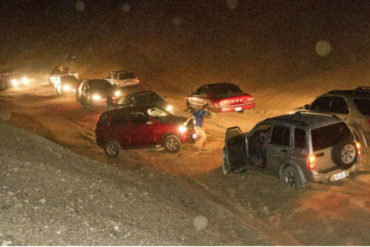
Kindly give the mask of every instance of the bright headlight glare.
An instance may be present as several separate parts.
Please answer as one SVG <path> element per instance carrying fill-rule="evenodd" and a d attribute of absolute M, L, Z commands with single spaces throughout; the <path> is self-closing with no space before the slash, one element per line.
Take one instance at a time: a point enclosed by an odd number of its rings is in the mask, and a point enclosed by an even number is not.
<path fill-rule="evenodd" d="M 168 105 L 166 108 L 167 111 L 172 111 L 173 110 L 173 106 L 172 105 Z"/>
<path fill-rule="evenodd" d="M 14 79 L 13 80 L 12 78 L 11 83 L 14 87 L 17 87 L 19 83 L 18 80 Z"/>
<path fill-rule="evenodd" d="M 101 96 L 97 94 L 94 94 L 92 97 L 94 101 L 98 101 L 101 100 Z"/>
<path fill-rule="evenodd" d="M 29 83 L 29 79 L 27 77 L 23 77 L 21 80 L 24 85 L 27 85 Z"/>
<path fill-rule="evenodd" d="M 183 133 L 187 131 L 187 128 L 184 126 L 179 126 L 179 129 L 180 133 Z"/>
<path fill-rule="evenodd" d="M 115 91 L 114 95 L 117 97 L 121 96 L 121 92 L 118 90 L 116 91 Z"/>
<path fill-rule="evenodd" d="M 66 91 L 70 91 L 71 90 L 71 86 L 69 85 L 63 85 L 63 90 Z"/>

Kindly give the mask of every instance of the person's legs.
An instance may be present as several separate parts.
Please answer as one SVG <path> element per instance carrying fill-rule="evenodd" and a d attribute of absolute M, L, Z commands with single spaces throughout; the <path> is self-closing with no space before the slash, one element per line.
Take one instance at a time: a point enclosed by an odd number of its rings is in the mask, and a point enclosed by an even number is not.
<path fill-rule="evenodd" d="M 195 144 L 196 147 L 203 148 L 204 146 L 204 144 L 207 138 L 206 134 L 203 128 L 195 126 L 195 130 L 197 135 L 197 139 L 198 139 Z"/>

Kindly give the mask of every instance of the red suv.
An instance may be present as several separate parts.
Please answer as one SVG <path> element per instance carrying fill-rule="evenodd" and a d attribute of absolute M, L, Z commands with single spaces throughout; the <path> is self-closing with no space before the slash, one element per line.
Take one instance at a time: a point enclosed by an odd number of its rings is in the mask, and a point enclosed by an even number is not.
<path fill-rule="evenodd" d="M 238 86 L 231 83 L 221 82 L 223 83 L 218 83 L 208 84 L 200 87 L 197 91 L 192 93 L 190 96 L 186 97 L 186 106 L 190 111 L 194 111 L 200 109 L 205 104 L 209 105 L 211 110 L 215 112 L 242 112 L 247 109 L 254 108 L 255 106 L 254 97 L 251 95 L 243 92 Z"/>
<path fill-rule="evenodd" d="M 113 109 L 102 113 L 97 122 L 96 131 L 96 136 L 97 144 L 104 149 L 106 154 L 110 157 L 114 157 L 118 156 L 121 149 L 137 148 L 162 145 L 166 151 L 174 153 L 179 151 L 182 144 L 194 140 L 195 136 L 194 126 L 192 121 L 186 121 L 187 118 L 175 116 L 164 110 L 155 106 L 142 106 L 140 107 L 129 107 Z"/>

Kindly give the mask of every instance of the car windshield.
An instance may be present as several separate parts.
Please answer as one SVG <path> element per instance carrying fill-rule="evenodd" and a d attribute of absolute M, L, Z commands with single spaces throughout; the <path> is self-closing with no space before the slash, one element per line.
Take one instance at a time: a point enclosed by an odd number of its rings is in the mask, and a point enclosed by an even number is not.
<path fill-rule="evenodd" d="M 171 116 L 171 114 L 159 108 L 155 107 L 151 108 L 147 110 L 148 115 L 153 117 L 157 119 L 165 118 Z"/>
<path fill-rule="evenodd" d="M 219 85 L 214 85 L 210 87 L 212 94 L 215 98 L 230 97 L 239 95 L 243 94 L 243 93 L 239 87 L 235 85 L 231 84 L 217 84 Z"/>
<path fill-rule="evenodd" d="M 311 131 L 312 137 L 312 141 L 313 151 L 321 150 L 334 145 L 339 142 L 346 139 L 353 139 L 353 137 L 350 131 L 345 123 L 336 123 L 338 124 L 334 124 L 314 129 Z"/>
<path fill-rule="evenodd" d="M 113 89 L 113 87 L 108 81 L 104 80 L 93 80 L 95 81 L 90 81 L 89 84 L 90 89 L 95 91 L 96 89 L 96 91 L 105 90 Z"/>
<path fill-rule="evenodd" d="M 122 73 L 119 75 L 119 79 L 122 80 L 128 79 L 132 79 L 136 78 L 135 74 L 132 72 L 128 72 L 126 73 Z"/>
<path fill-rule="evenodd" d="M 354 99 L 354 101 L 356 105 L 361 113 L 362 114 L 366 116 L 370 116 L 370 99 Z"/>
<path fill-rule="evenodd" d="M 65 76 L 61 76 L 61 82 L 64 83 L 78 84 L 78 81 L 76 77 L 72 75 L 67 75 Z"/>

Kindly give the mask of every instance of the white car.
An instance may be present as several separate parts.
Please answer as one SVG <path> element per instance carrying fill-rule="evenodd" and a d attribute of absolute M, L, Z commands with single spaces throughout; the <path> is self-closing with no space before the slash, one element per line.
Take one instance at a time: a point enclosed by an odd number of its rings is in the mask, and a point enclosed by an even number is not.
<path fill-rule="evenodd" d="M 114 72 L 110 72 L 109 77 L 108 75 L 105 79 L 110 82 L 113 86 L 119 87 L 132 86 L 140 84 L 140 80 L 137 77 L 134 72 L 128 71 L 112 71 Z"/>

